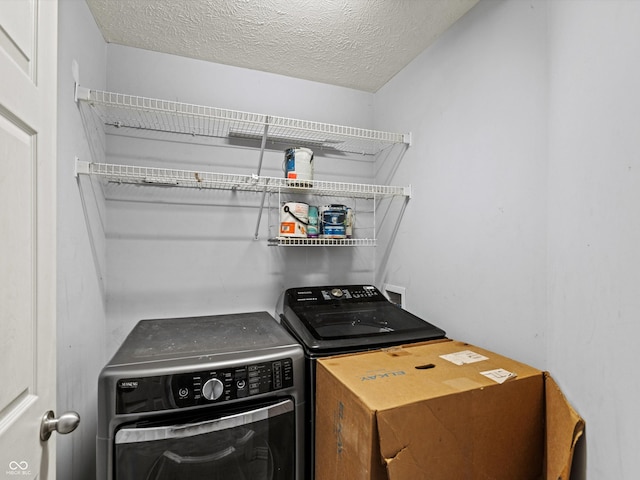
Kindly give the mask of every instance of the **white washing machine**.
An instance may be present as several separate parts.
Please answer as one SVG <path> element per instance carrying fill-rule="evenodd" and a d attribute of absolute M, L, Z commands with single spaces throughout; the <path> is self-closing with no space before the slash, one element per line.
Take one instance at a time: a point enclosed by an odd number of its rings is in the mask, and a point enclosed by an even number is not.
<path fill-rule="evenodd" d="M 191 480 L 241 479 L 254 480 L 303 480 L 304 413 L 304 350 L 288 332 L 266 312 L 140 321 L 99 375 L 98 390 L 97 480 L 169 480 L 187 478 Z"/>

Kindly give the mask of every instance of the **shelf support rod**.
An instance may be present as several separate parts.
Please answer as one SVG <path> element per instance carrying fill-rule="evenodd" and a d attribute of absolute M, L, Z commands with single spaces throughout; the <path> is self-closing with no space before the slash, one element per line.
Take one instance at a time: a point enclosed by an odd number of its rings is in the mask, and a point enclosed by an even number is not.
<path fill-rule="evenodd" d="M 261 143 L 257 174 L 260 177 L 266 143 L 269 125 L 269 116 L 266 116 L 265 121 L 264 130 Z M 264 197 L 263 200 L 264 203 Z"/>
<path fill-rule="evenodd" d="M 377 236 L 376 214 L 377 207 L 377 203 L 378 199 L 374 193 L 373 202 L 373 236 L 374 242 L 376 242 Z"/>
<path fill-rule="evenodd" d="M 260 208 L 259 208 L 255 231 L 254 234 L 254 240 L 258 240 L 259 234 L 259 229 L 265 201 L 267 192 L 268 184 L 268 180 L 267 178 L 267 183 L 265 184 L 262 192 Z"/>

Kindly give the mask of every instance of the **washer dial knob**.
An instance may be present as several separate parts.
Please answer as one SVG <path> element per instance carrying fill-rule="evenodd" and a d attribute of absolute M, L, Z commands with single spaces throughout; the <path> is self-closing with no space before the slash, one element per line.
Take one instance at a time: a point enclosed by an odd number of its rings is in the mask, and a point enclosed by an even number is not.
<path fill-rule="evenodd" d="M 334 297 L 339 298 L 343 296 L 343 291 L 339 288 L 333 288 L 330 293 Z"/>
<path fill-rule="evenodd" d="M 211 378 L 205 382 L 202 388 L 202 395 L 208 400 L 216 400 L 222 396 L 224 389 L 224 385 L 219 379 L 215 378 Z"/>

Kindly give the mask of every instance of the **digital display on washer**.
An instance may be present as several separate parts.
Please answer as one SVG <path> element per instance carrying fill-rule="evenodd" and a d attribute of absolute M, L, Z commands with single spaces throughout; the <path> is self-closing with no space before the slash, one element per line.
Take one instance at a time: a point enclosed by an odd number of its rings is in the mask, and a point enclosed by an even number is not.
<path fill-rule="evenodd" d="M 243 366 L 162 376 L 120 379 L 117 383 L 116 396 L 116 413 L 121 414 L 163 410 L 196 406 L 239 399 L 292 387 L 294 383 L 293 374 L 293 363 L 291 357 L 279 360 L 264 362 Z"/>

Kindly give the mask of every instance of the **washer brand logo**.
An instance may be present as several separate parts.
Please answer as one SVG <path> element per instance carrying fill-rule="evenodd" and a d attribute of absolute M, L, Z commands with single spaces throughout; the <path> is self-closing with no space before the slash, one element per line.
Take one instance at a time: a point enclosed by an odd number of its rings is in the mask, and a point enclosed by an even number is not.
<path fill-rule="evenodd" d="M 134 390 L 138 388 L 139 382 L 136 380 L 120 380 L 118 383 L 118 388 L 122 390 Z"/>
<path fill-rule="evenodd" d="M 369 381 L 380 380 L 380 379 L 393 377 L 405 375 L 407 373 L 404 371 L 388 371 L 382 370 L 380 371 L 374 371 L 368 372 L 361 376 L 361 381 Z"/>

